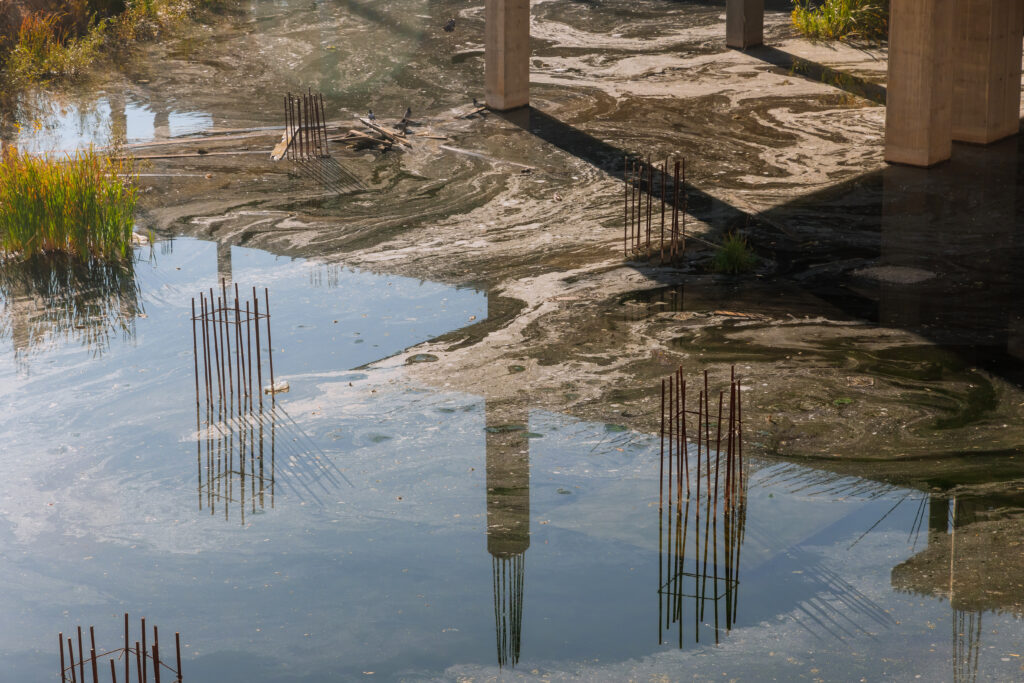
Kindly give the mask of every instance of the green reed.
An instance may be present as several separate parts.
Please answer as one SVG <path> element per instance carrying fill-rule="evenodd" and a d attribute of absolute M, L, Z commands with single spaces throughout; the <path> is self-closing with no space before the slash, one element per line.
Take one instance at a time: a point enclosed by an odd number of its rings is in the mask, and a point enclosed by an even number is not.
<path fill-rule="evenodd" d="M 859 39 L 872 42 L 886 41 L 888 34 L 889 0 L 793 0 L 792 22 L 807 37 L 815 39 Z"/>
<path fill-rule="evenodd" d="M 0 165 L 0 256 L 25 258 L 40 254 L 63 253 L 80 257 L 122 260 L 130 257 L 134 216 L 138 195 L 130 162 L 109 157 L 90 149 L 60 158 L 31 156 L 17 150 L 8 150 Z"/>

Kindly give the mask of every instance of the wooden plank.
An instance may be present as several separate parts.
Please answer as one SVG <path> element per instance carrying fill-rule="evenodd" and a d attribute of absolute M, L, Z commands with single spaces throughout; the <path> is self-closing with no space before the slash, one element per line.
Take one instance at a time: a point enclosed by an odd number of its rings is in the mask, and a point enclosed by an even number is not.
<path fill-rule="evenodd" d="M 282 135 L 282 139 L 274 148 L 271 153 L 271 160 L 278 161 L 283 158 L 295 137 L 302 130 L 302 126 L 292 130 L 286 130 Z"/>
<path fill-rule="evenodd" d="M 390 132 L 383 128 L 366 119 L 360 118 L 361 123 L 383 135 L 389 140 L 403 144 L 408 147 L 412 146 L 405 138 L 405 136 Z"/>
<path fill-rule="evenodd" d="M 465 114 L 461 115 L 456 118 L 462 118 L 464 119 L 481 113 L 487 110 L 489 108 L 486 106 L 480 106 Z"/>

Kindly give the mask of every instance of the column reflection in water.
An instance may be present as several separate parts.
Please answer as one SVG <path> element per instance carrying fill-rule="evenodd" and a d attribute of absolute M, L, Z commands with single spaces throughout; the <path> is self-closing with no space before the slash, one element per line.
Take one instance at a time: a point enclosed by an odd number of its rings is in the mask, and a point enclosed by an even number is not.
<path fill-rule="evenodd" d="M 486 405 L 486 458 L 487 548 L 492 557 L 492 568 L 497 654 L 499 667 L 515 666 L 520 658 L 524 591 L 525 553 L 530 543 L 530 478 L 528 416 L 526 409 L 488 401 Z"/>
<path fill-rule="evenodd" d="M 1024 616 L 1024 589 L 1019 582 L 1024 569 L 1024 554 L 1020 550 L 1019 540 L 1024 529 L 1024 497 L 1012 494 L 948 497 L 942 494 L 930 494 L 928 498 L 928 522 L 927 547 L 894 568 L 891 577 L 893 587 L 904 592 L 949 600 L 951 612 L 951 663 L 954 681 L 975 681 L 978 677 L 984 612 L 1013 614 L 1019 618 Z"/>

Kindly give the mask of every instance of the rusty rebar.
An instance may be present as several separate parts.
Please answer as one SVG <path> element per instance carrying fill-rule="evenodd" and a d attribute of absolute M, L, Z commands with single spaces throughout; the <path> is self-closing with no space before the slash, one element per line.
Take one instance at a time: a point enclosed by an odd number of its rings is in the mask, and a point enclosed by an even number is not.
<path fill-rule="evenodd" d="M 256 342 L 257 376 L 258 381 L 257 388 L 261 413 L 263 408 L 263 393 L 261 363 L 260 338 L 260 329 L 259 324 L 260 318 L 258 302 L 258 298 L 255 285 L 253 288 L 253 299 L 254 309 L 255 331 Z"/>
<path fill-rule="evenodd" d="M 659 514 L 663 508 L 664 472 L 665 450 L 665 402 L 666 380 L 662 378 L 661 385 L 661 409 L 660 452 L 659 501 Z M 671 443 L 671 426 L 670 424 L 669 437 Z M 670 410 L 670 418 L 671 416 L 671 408 Z"/>
<path fill-rule="evenodd" d="M 265 297 L 265 303 L 267 327 L 268 353 L 268 357 L 270 372 L 272 408 L 276 406 L 274 371 L 272 352 L 272 341 L 270 325 L 269 293 L 266 287 L 264 291 Z"/>
<path fill-rule="evenodd" d="M 629 217 L 629 183 L 628 176 L 629 162 L 628 155 L 624 155 L 623 177 L 624 199 L 624 257 L 628 257 L 628 241 L 627 241 Z"/>
<path fill-rule="evenodd" d="M 177 682 L 180 683 L 182 679 L 181 648 L 180 647 L 180 633 L 176 631 L 175 636 L 176 660 L 176 670 Z"/>
<path fill-rule="evenodd" d="M 68 649 L 70 664 L 71 677 L 72 683 L 77 683 L 77 678 L 75 670 L 74 649 L 72 639 L 69 637 L 67 640 Z M 63 682 L 63 676 L 62 679 Z"/>

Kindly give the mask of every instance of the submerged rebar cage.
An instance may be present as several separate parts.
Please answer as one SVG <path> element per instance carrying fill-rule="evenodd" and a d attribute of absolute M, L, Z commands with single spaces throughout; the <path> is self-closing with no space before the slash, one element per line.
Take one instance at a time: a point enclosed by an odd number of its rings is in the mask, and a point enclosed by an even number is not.
<path fill-rule="evenodd" d="M 101 666 L 100 661 L 109 664 L 110 682 L 117 683 L 119 679 L 123 683 L 160 683 L 163 675 L 166 680 L 181 683 L 182 677 L 180 634 L 175 631 L 174 656 L 175 666 L 171 666 L 167 658 L 161 658 L 158 627 L 152 625 L 152 640 L 147 642 L 146 618 L 141 619 L 141 643 L 138 639 L 132 644 L 129 625 L 129 615 L 125 612 L 124 621 L 123 646 L 109 650 L 101 650 L 97 647 L 94 626 L 89 627 L 89 648 L 87 657 L 83 642 L 83 630 L 81 626 L 77 626 L 77 658 L 73 639 L 69 636 L 66 640 L 62 631 L 59 635 L 59 654 L 62 683 L 86 683 L 87 672 L 91 672 L 91 681 L 97 683 L 106 679 L 107 667 Z"/>
<path fill-rule="evenodd" d="M 730 631 L 737 617 L 740 549 L 745 532 L 748 473 L 744 465 L 742 443 L 742 382 L 731 369 L 727 400 L 725 390 L 718 391 L 717 411 L 713 414 L 708 372 L 704 372 L 702 387 L 698 386 L 695 411 L 692 403 L 687 408 L 688 387 L 681 368 L 662 382 L 659 512 L 659 642 L 664 642 L 663 635 L 677 628 L 679 648 L 684 646 L 684 633 L 691 616 L 694 641 L 699 643 L 701 625 L 709 623 L 704 611 L 708 604 L 713 611 L 713 630 L 717 644 L 722 620 L 726 631 Z"/>
<path fill-rule="evenodd" d="M 329 157 L 324 101 L 321 93 L 312 93 L 311 88 L 307 93 L 294 96 L 289 92 L 284 98 L 285 128 L 285 141 L 287 156 L 290 160 L 301 161 Z"/>
<path fill-rule="evenodd" d="M 240 417 L 246 412 L 252 412 L 257 402 L 253 395 L 258 397 L 259 409 L 263 408 L 263 359 L 260 322 L 264 322 L 270 384 L 270 402 L 274 403 L 274 379 L 268 289 L 264 289 L 264 300 L 262 312 L 256 288 L 252 288 L 252 301 L 240 301 L 238 284 L 234 284 L 234 299 L 230 300 L 226 282 L 222 280 L 220 293 L 211 288 L 200 294 L 198 313 L 195 298 L 192 299 L 193 345 L 197 410 L 205 397 L 208 410 L 215 412 L 226 409 Z M 204 389 L 199 390 L 202 377 Z"/>
<path fill-rule="evenodd" d="M 624 221 L 624 256 L 628 259 L 658 259 L 659 264 L 676 264 L 681 260 L 685 251 L 685 217 L 687 205 L 685 188 L 686 160 L 666 158 L 659 167 L 648 154 L 647 158 L 625 156 L 623 169 L 624 189 L 623 211 Z"/>

